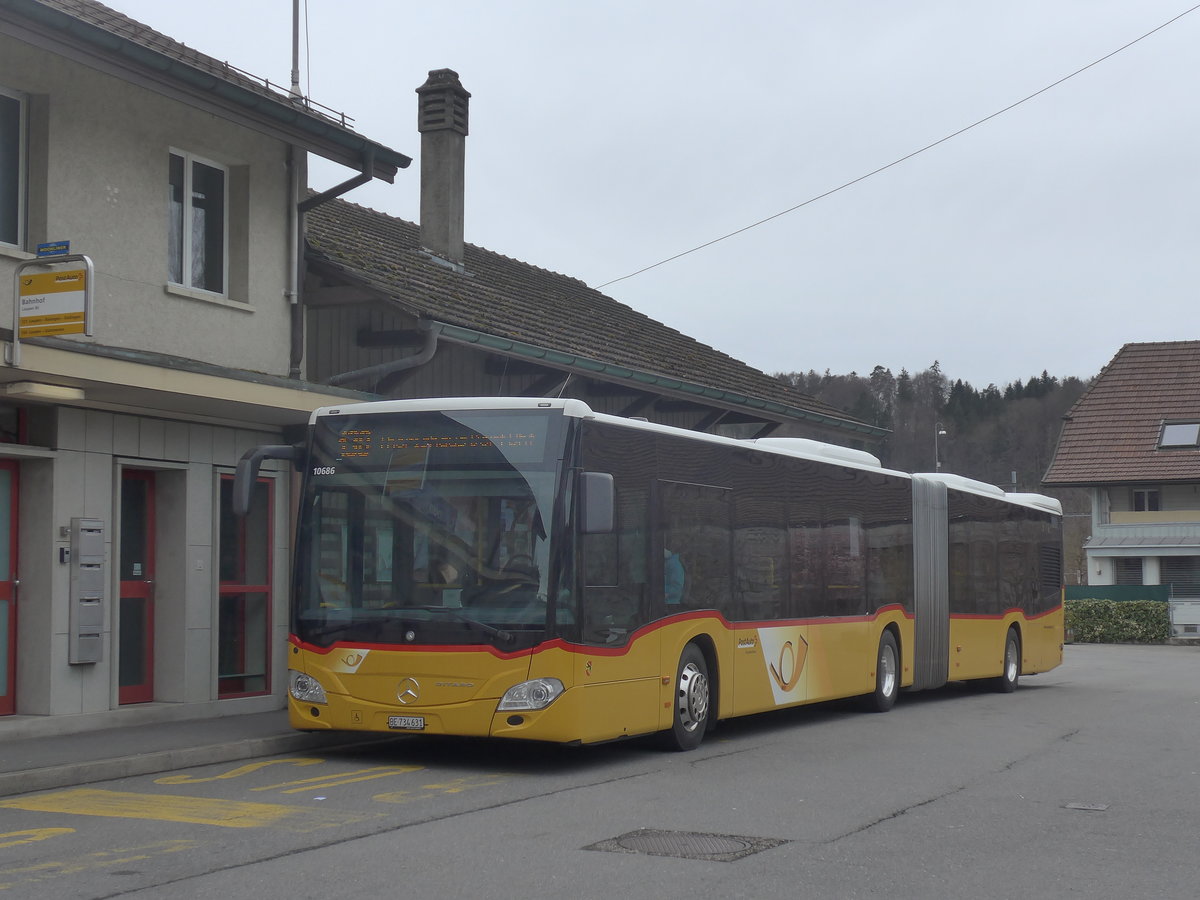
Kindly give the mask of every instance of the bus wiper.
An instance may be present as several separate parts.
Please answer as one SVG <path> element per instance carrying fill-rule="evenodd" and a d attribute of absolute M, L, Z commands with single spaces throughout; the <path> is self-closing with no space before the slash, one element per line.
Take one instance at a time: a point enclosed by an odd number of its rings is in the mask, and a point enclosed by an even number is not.
<path fill-rule="evenodd" d="M 516 639 L 511 632 L 498 628 L 461 614 L 450 608 L 438 606 L 422 606 L 409 608 L 440 614 L 466 625 L 472 629 L 506 642 L 511 642 Z"/>
<path fill-rule="evenodd" d="M 355 621 L 342 621 L 344 622 L 328 623 L 320 626 L 312 625 L 305 627 L 306 638 L 320 638 L 343 634 L 363 623 Z"/>

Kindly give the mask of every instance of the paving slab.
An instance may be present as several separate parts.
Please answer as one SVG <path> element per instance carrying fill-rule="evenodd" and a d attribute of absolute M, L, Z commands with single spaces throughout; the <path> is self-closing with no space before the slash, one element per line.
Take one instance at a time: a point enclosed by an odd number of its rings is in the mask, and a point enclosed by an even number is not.
<path fill-rule="evenodd" d="M 153 722 L 60 734 L 7 738 L 0 731 L 0 797 L 190 767 L 293 752 L 312 751 L 365 742 L 359 735 L 296 732 L 289 726 L 285 710 L 163 722 Z"/>

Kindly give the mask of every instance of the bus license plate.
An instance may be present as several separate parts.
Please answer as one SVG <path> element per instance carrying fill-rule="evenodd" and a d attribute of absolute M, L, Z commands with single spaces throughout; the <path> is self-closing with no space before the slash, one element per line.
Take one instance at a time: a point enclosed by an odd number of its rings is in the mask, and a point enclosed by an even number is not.
<path fill-rule="evenodd" d="M 424 717 L 414 716 L 389 716 L 387 724 L 389 729 L 415 730 L 423 730 L 425 727 L 425 721 Z"/>

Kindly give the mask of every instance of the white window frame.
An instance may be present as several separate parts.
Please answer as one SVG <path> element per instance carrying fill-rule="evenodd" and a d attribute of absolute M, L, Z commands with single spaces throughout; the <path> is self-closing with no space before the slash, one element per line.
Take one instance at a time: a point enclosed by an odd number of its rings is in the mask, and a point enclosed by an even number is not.
<path fill-rule="evenodd" d="M 0 246 L 24 249 L 26 237 L 26 211 L 28 183 L 28 101 L 26 95 L 0 87 L 0 96 L 17 102 L 18 107 L 17 181 L 16 212 L 16 242 L 9 242 L 0 236 Z"/>
<path fill-rule="evenodd" d="M 1157 512 L 1162 511 L 1162 502 L 1160 489 L 1156 487 L 1132 489 L 1131 508 L 1134 512 Z"/>
<path fill-rule="evenodd" d="M 182 237 L 181 280 L 175 280 L 170 271 L 170 249 L 168 246 L 168 283 L 194 291 L 198 291 L 215 296 L 227 297 L 229 289 L 230 188 L 230 171 L 228 166 L 204 157 L 175 147 L 170 147 L 168 162 L 168 189 L 170 189 L 170 156 L 176 156 L 182 158 L 184 177 L 183 186 Z M 188 213 L 193 192 L 193 167 L 197 163 L 219 171 L 223 174 L 222 211 L 222 248 L 221 291 L 216 291 L 191 283 L 193 267 L 192 250 L 192 218 Z M 171 211 L 168 205 L 168 237 L 171 232 Z"/>

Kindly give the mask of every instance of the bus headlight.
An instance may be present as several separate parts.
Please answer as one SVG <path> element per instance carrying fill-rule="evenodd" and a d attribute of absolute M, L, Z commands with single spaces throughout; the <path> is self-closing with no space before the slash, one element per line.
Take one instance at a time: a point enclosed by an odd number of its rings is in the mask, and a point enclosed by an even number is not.
<path fill-rule="evenodd" d="M 300 701 L 326 704 L 328 699 L 321 684 L 314 678 L 304 673 L 294 670 L 289 670 L 289 690 L 292 697 Z"/>
<path fill-rule="evenodd" d="M 562 682 L 555 678 L 540 678 L 516 685 L 506 691 L 500 700 L 497 709 L 499 711 L 531 710 L 541 710 L 550 705 L 565 690 Z"/>

